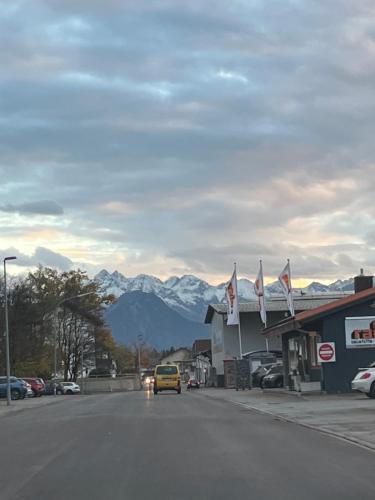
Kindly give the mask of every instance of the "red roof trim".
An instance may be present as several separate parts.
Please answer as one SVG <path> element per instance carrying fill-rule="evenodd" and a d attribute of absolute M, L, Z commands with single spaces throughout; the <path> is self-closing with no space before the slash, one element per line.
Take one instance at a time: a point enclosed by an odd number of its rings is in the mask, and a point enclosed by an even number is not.
<path fill-rule="evenodd" d="M 375 288 L 371 288 L 354 294 L 318 307 L 298 313 L 295 317 L 284 320 L 264 330 L 263 334 L 270 337 L 276 335 L 283 334 L 289 331 L 295 330 L 299 328 L 304 324 L 334 312 L 337 310 L 343 309 L 351 305 L 365 301 L 366 299 L 375 298 Z"/>
<path fill-rule="evenodd" d="M 307 321 L 334 311 L 340 309 L 344 308 L 356 303 L 356 302 L 360 302 L 368 298 L 375 297 L 375 288 L 371 288 L 365 290 L 343 298 L 329 303 L 316 308 L 299 313 L 295 316 L 295 320 L 303 323 Z"/>

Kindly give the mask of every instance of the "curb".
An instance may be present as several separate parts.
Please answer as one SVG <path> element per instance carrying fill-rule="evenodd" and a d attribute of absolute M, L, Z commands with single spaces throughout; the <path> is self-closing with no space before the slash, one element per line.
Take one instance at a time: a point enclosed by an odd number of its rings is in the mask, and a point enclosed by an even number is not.
<path fill-rule="evenodd" d="M 317 432 L 345 441 L 358 446 L 372 452 L 375 452 L 375 445 L 369 444 L 358 439 L 349 437 L 343 434 L 325 429 L 319 428 L 302 422 L 292 418 L 293 417 L 286 417 L 270 411 L 258 408 L 259 407 L 252 406 L 246 403 L 237 402 L 229 399 L 218 398 L 210 395 L 205 396 L 211 399 L 223 401 L 251 410 L 255 412 L 273 417 L 285 422 L 295 424 L 308 429 Z"/>

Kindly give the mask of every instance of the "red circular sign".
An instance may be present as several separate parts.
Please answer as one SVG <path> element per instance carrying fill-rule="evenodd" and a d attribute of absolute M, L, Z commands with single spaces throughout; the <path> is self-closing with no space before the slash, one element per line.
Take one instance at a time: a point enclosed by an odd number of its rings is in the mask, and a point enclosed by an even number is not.
<path fill-rule="evenodd" d="M 334 350 L 332 346 L 331 345 L 326 343 L 327 344 L 322 344 L 319 348 L 319 354 L 320 358 L 324 361 L 330 361 L 334 356 Z"/>

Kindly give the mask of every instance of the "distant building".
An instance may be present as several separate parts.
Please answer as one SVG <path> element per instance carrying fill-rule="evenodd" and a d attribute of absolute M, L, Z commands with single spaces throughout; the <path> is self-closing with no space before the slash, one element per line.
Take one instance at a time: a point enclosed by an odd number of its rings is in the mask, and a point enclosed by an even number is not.
<path fill-rule="evenodd" d="M 192 355 L 194 367 L 194 377 L 202 384 L 206 385 L 210 383 L 212 379 L 212 360 L 211 339 L 198 339 L 193 343 L 192 350 Z"/>
<path fill-rule="evenodd" d="M 164 357 L 160 360 L 160 364 L 168 364 L 166 363 L 174 364 L 178 366 L 181 374 L 190 373 L 192 365 L 192 358 L 191 351 L 186 348 L 180 348 Z"/>

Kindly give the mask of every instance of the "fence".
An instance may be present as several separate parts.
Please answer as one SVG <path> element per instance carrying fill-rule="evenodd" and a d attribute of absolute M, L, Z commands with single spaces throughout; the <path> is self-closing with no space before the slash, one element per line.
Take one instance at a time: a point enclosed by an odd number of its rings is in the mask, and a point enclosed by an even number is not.
<path fill-rule="evenodd" d="M 90 394 L 104 392 L 123 392 L 130 391 L 141 390 L 141 386 L 140 379 L 138 375 L 127 375 L 122 377 L 110 378 L 85 378 L 82 382 L 79 378 L 78 382 L 81 386 L 81 392 L 83 393 Z"/>

